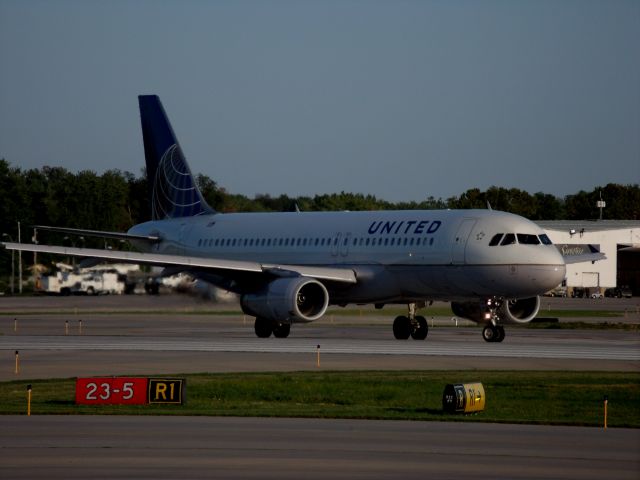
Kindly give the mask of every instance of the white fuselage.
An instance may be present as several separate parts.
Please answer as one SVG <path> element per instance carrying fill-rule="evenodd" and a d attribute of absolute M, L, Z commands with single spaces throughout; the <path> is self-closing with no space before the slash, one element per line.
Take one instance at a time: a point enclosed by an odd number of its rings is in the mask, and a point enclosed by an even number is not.
<path fill-rule="evenodd" d="M 160 236 L 163 240 L 152 247 L 151 252 L 178 255 L 269 263 L 352 268 L 359 282 L 348 288 L 337 288 L 332 293 L 332 303 L 384 303 L 439 299 L 447 300 L 497 296 L 509 298 L 522 298 L 540 294 L 558 285 L 565 276 L 565 265 L 561 255 L 553 245 L 540 242 L 524 244 L 517 241 L 490 246 L 490 240 L 498 234 L 519 235 L 523 238 L 540 238 L 544 233 L 537 225 L 517 215 L 488 210 L 411 210 L 407 211 L 271 213 L 214 214 L 148 222 L 133 227 L 128 233 Z"/>

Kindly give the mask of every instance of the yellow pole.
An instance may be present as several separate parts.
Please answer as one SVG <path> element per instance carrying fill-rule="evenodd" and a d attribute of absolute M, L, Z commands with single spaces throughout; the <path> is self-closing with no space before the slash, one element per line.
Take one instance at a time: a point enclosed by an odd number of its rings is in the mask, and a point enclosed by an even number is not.
<path fill-rule="evenodd" d="M 317 348 L 317 366 L 319 369 L 320 365 L 320 346 L 318 343 Z"/>
<path fill-rule="evenodd" d="M 17 349 L 15 352 L 15 373 L 16 375 L 19 374 L 19 352 Z"/>
<path fill-rule="evenodd" d="M 79 335 L 82 335 L 82 321 L 80 318 L 79 323 Z"/>
<path fill-rule="evenodd" d="M 65 322 L 65 335 L 68 335 L 69 331 L 69 323 L 67 319 Z"/>
<path fill-rule="evenodd" d="M 28 400 L 27 411 L 27 415 L 30 416 L 31 414 L 31 403 L 32 387 L 30 383 L 28 386 L 27 384 Z"/>
<path fill-rule="evenodd" d="M 607 413 L 608 407 L 608 396 L 605 396 L 604 399 L 604 429 L 607 429 Z"/>
<path fill-rule="evenodd" d="M 14 318 L 14 332 L 17 332 L 18 322 L 17 323 L 17 318 Z"/>

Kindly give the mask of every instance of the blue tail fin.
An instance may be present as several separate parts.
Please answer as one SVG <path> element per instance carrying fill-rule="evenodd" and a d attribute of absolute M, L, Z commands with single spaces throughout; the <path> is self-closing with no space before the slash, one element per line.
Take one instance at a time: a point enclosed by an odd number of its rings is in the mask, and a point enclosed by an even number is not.
<path fill-rule="evenodd" d="M 200 215 L 215 212 L 212 208 L 207 204 L 198 188 L 158 96 L 154 95 L 143 95 L 138 97 L 141 119 L 147 174 L 150 191 L 152 220 Z"/>

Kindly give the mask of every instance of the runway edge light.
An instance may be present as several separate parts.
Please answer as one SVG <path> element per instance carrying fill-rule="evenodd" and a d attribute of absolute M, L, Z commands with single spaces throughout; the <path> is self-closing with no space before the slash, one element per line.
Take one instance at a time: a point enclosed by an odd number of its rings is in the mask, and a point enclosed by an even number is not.
<path fill-rule="evenodd" d="M 27 416 L 30 416 L 31 414 L 31 406 L 32 390 L 32 386 L 33 385 L 29 384 L 27 386 Z"/>

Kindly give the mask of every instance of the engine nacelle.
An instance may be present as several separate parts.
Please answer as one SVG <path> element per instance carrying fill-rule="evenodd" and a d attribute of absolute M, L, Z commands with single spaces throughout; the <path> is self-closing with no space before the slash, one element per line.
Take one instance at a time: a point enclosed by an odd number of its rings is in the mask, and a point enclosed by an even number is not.
<path fill-rule="evenodd" d="M 530 322 L 538 313 L 540 306 L 540 300 L 538 296 L 529 298 L 514 300 L 506 300 L 502 301 L 497 310 L 498 322 L 502 324 L 522 324 Z M 490 305 L 486 302 L 452 302 L 451 306 L 453 313 L 457 316 L 471 320 L 477 323 L 489 323 L 491 319 L 491 314 Z"/>
<path fill-rule="evenodd" d="M 507 324 L 522 324 L 527 323 L 534 319 L 538 313 L 540 308 L 540 299 L 538 295 L 530 298 L 504 301 L 499 310 L 499 314 L 503 322 Z"/>
<path fill-rule="evenodd" d="M 329 302 L 329 295 L 324 285 L 316 280 L 303 277 L 294 277 L 290 278 L 280 278 L 271 282 L 261 291 L 257 293 L 246 294 L 241 297 L 241 307 L 246 314 L 276 321 L 292 323 L 297 322 L 310 322 L 318 319 L 325 313 Z"/>

